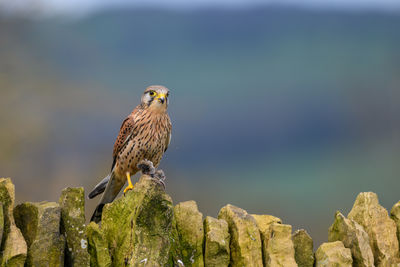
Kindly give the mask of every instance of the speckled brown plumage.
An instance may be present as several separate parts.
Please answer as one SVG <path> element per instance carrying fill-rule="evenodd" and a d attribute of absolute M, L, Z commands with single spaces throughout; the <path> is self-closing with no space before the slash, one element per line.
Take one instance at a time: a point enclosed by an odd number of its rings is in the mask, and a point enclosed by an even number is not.
<path fill-rule="evenodd" d="M 113 154 L 113 161 L 110 175 L 103 179 L 89 195 L 89 199 L 105 191 L 101 200 L 91 219 L 97 222 L 101 219 L 101 211 L 105 203 L 112 202 L 118 194 L 125 183 L 127 179 L 127 173 L 133 175 L 139 171 L 137 166 L 139 162 L 146 159 L 152 162 L 155 167 L 158 166 L 164 153 L 167 149 L 171 138 L 171 124 L 170 119 L 167 113 L 169 90 L 162 86 L 149 86 L 143 94 L 141 104 L 137 106 L 123 122 L 114 145 Z"/>
<path fill-rule="evenodd" d="M 171 125 L 169 117 L 166 113 L 155 113 L 141 107 L 137 107 L 125 120 L 121 128 L 120 134 L 115 142 L 113 156 L 115 163 L 113 167 L 118 176 L 125 176 L 126 171 L 135 174 L 138 170 L 137 165 L 141 160 L 146 159 L 152 161 L 154 166 L 158 166 L 162 157 L 168 146 L 171 130 Z"/>

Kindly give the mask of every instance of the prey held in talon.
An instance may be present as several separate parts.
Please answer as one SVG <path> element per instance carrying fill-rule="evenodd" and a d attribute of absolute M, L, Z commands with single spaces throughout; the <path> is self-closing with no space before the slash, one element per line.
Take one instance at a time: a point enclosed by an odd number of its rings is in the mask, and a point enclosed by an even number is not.
<path fill-rule="evenodd" d="M 98 195 L 103 193 L 102 197 L 92 216 L 91 221 L 99 222 L 101 219 L 102 209 L 105 204 L 113 201 L 121 190 L 127 180 L 128 186 L 124 189 L 124 193 L 134 188 L 130 177 L 134 175 L 140 170 L 144 174 L 148 174 L 165 188 L 165 175 L 161 170 L 155 171 L 170 143 L 172 126 L 167 111 L 169 100 L 169 89 L 160 85 L 153 85 L 146 88 L 141 98 L 141 102 L 125 119 L 122 124 L 115 142 L 112 156 L 113 160 L 110 173 L 99 183 L 95 187 L 89 195 L 89 198 L 93 198 Z"/>
<path fill-rule="evenodd" d="M 161 170 L 159 170 L 155 171 L 155 168 L 152 162 L 148 160 L 142 160 L 138 165 L 138 167 L 141 171 L 143 174 L 148 175 L 156 182 L 162 186 L 165 191 L 166 188 L 165 183 L 164 181 L 166 177 L 163 171 Z"/>

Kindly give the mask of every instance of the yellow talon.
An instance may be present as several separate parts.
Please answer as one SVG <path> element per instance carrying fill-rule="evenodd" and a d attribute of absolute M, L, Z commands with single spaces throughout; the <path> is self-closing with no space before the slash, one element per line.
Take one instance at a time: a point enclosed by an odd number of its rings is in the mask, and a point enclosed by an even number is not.
<path fill-rule="evenodd" d="M 134 186 L 131 181 L 130 174 L 131 173 L 127 172 L 126 175 L 128 183 L 128 185 L 124 190 L 124 194 L 128 191 L 133 189 L 134 187 Z"/>

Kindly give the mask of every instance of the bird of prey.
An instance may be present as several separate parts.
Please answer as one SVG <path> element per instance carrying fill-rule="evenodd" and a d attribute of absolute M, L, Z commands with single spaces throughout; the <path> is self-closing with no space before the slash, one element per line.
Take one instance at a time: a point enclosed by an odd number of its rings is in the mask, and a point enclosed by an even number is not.
<path fill-rule="evenodd" d="M 167 113 L 169 91 L 166 87 L 158 85 L 153 85 L 146 88 L 141 98 L 141 102 L 123 122 L 114 145 L 113 154 L 113 161 L 110 174 L 99 183 L 95 187 L 89 195 L 90 199 L 104 192 L 102 197 L 92 216 L 91 221 L 99 222 L 101 219 L 102 210 L 105 204 L 112 202 L 119 193 L 126 181 L 128 181 L 128 186 L 124 189 L 124 193 L 134 188 L 131 181 L 130 176 L 135 174 L 140 170 L 138 164 L 144 161 L 150 161 L 156 167 L 159 165 L 160 161 L 170 142 L 171 136 L 171 124 L 170 119 Z"/>

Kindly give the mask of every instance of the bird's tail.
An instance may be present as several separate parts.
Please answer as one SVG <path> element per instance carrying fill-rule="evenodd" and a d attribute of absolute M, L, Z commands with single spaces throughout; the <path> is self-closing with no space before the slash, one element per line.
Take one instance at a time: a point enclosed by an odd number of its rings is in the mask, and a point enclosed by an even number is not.
<path fill-rule="evenodd" d="M 104 191 L 104 193 L 91 218 L 91 221 L 93 221 L 97 223 L 101 221 L 102 212 L 104 205 L 113 201 L 119 193 L 121 189 L 125 183 L 125 180 L 117 179 L 113 170 L 107 177 L 102 180 L 89 195 L 89 197 L 97 195 Z M 103 187 L 99 187 L 99 190 L 95 191 L 97 187 L 104 184 L 103 189 L 100 189 Z M 101 192 L 99 193 L 93 193 L 95 192 Z"/>
<path fill-rule="evenodd" d="M 95 186 L 93 190 L 89 193 L 88 198 L 91 199 L 104 192 L 105 189 L 111 177 L 111 173 L 110 173 L 99 183 Z"/>

